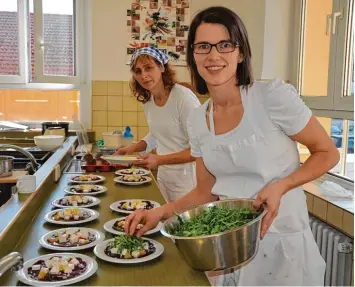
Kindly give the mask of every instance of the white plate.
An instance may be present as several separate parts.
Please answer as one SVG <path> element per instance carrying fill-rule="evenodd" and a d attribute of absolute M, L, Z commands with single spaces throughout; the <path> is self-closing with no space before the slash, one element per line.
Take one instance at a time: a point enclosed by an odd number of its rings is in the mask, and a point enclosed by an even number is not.
<path fill-rule="evenodd" d="M 139 168 L 134 168 L 134 170 L 142 172 L 139 174 L 137 174 L 142 176 L 146 175 L 150 175 L 150 171 L 145 169 Z M 127 169 L 123 169 L 115 171 L 115 174 L 118 175 L 130 175 L 132 174 L 123 173 L 123 171 L 130 171 L 131 169 L 129 168 Z"/>
<path fill-rule="evenodd" d="M 104 228 L 106 231 L 117 235 L 124 234 L 124 232 L 116 231 L 118 230 L 113 229 L 113 225 L 116 221 L 120 221 L 125 219 L 125 217 L 123 217 L 119 218 L 113 219 L 109 221 L 104 224 Z M 160 221 L 159 223 L 155 228 L 150 230 L 145 233 L 145 235 L 153 234 L 157 232 L 159 232 L 163 225 Z"/>
<path fill-rule="evenodd" d="M 22 269 L 16 272 L 16 275 L 19 280 L 24 283 L 33 286 L 51 286 L 68 285 L 82 281 L 90 277 L 95 274 L 98 268 L 97 262 L 95 260 L 88 256 L 76 253 L 53 253 L 51 254 L 43 255 L 25 262 Z M 61 257 L 65 256 L 78 257 L 83 259 L 87 264 L 87 270 L 82 274 L 77 277 L 71 279 L 53 282 L 35 280 L 30 277 L 27 270 L 36 262 L 39 260 L 45 260 L 50 258 L 54 256 L 61 256 Z"/>
<path fill-rule="evenodd" d="M 94 254 L 99 258 L 106 261 L 114 263 L 130 264 L 146 262 L 154 259 L 160 256 L 164 251 L 164 246 L 160 243 L 154 240 L 142 237 L 142 239 L 150 241 L 154 246 L 155 246 L 156 250 L 154 253 L 144 257 L 140 258 L 129 259 L 125 259 L 113 258 L 105 254 L 104 250 L 109 242 L 114 240 L 115 239 L 106 240 L 103 242 L 95 246 L 94 250 Z"/>
<path fill-rule="evenodd" d="M 149 201 L 155 206 L 152 208 L 160 207 L 160 204 L 157 202 L 151 200 L 141 199 L 133 199 L 129 200 L 123 200 L 115 202 L 110 205 L 110 209 L 117 212 L 128 214 L 132 213 L 136 210 L 131 211 L 120 209 L 118 208 L 118 204 L 122 202 L 131 202 L 135 200 Z"/>
<path fill-rule="evenodd" d="M 78 208 L 86 211 L 91 215 L 90 217 L 84 220 L 76 221 L 57 221 L 52 219 L 52 216 L 56 213 L 60 211 L 68 208 L 62 208 L 64 209 L 58 209 L 51 211 L 46 214 L 44 218 L 47 222 L 60 225 L 76 225 L 92 221 L 98 218 L 99 217 L 99 213 L 96 211 L 90 209 L 84 208 Z M 69 208 L 69 209 L 73 209 L 71 208 Z"/>
<path fill-rule="evenodd" d="M 89 228 L 75 227 L 71 227 L 67 228 L 64 228 L 51 231 L 47 233 L 40 238 L 39 243 L 42 247 L 52 250 L 61 251 L 69 251 L 82 250 L 90 248 L 95 246 L 100 243 L 105 239 L 105 235 L 101 232 L 94 229 Z M 75 229 L 86 230 L 91 233 L 95 235 L 96 239 L 96 240 L 88 244 L 72 247 L 64 247 L 54 246 L 48 243 L 47 240 L 49 238 L 55 233 L 64 231 L 69 229 Z"/>
<path fill-rule="evenodd" d="M 131 155 L 103 155 L 101 158 L 107 161 L 112 164 L 119 164 L 123 165 L 127 164 L 131 164 L 135 161 L 140 160 L 137 156 Z"/>
<path fill-rule="evenodd" d="M 99 183 L 105 181 L 105 177 L 104 176 L 96 175 L 94 175 L 100 178 L 96 180 L 86 181 L 74 180 L 75 177 L 82 176 L 80 175 L 75 175 L 68 179 L 68 181 L 72 183 L 85 184 L 94 184 Z M 85 175 L 87 174 L 82 174 Z"/>
<path fill-rule="evenodd" d="M 104 186 L 97 185 L 92 185 L 94 186 L 99 188 L 99 191 L 94 192 L 90 192 L 84 193 L 82 192 L 80 193 L 72 191 L 69 190 L 73 188 L 77 189 L 81 186 L 79 185 L 70 185 L 72 186 L 67 186 L 64 190 L 66 193 L 76 195 L 97 195 L 103 193 L 107 191 L 107 188 Z M 81 184 L 84 185 L 91 185 L 93 184 Z"/>
<path fill-rule="evenodd" d="M 81 205 L 77 207 L 83 208 L 87 208 L 95 206 L 100 204 L 100 199 L 99 199 L 95 197 L 83 195 L 84 196 L 90 200 L 92 201 L 92 203 L 84 205 Z M 52 205 L 56 207 L 62 208 L 66 208 L 75 207 L 73 206 L 67 206 L 61 205 L 59 204 L 59 200 L 63 199 L 64 197 L 56 200 L 52 201 Z M 65 197 L 70 197 L 71 196 L 67 196 Z M 82 195 L 81 193 L 80 195 Z"/>
<path fill-rule="evenodd" d="M 126 185 L 141 185 L 151 182 L 152 180 L 151 178 L 146 176 L 143 176 L 141 177 L 145 179 L 144 181 L 136 182 L 123 181 L 118 178 L 120 177 L 115 177 L 114 180 L 117 184 L 118 183 Z"/>

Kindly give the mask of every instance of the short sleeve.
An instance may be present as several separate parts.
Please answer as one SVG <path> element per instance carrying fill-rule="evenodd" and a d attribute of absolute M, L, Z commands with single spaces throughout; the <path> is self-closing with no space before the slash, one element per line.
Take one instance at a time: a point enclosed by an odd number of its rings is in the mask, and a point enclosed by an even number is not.
<path fill-rule="evenodd" d="M 142 140 L 146 142 L 147 146 L 146 148 L 146 152 L 148 153 L 157 148 L 158 146 L 157 142 L 153 135 L 149 132 Z"/>
<path fill-rule="evenodd" d="M 295 135 L 304 129 L 310 119 L 312 115 L 311 111 L 305 104 L 293 86 L 285 83 L 278 78 L 268 85 L 267 94 L 264 101 L 271 119 L 275 124 L 289 136 Z"/>
<path fill-rule="evenodd" d="M 196 111 L 195 109 L 189 116 L 187 120 L 187 130 L 189 138 L 189 143 L 191 150 L 191 155 L 196 158 L 197 157 L 202 157 L 202 153 L 200 147 L 200 145 L 197 134 L 194 130 L 194 123 L 196 123 L 195 118 L 194 120 Z"/>
<path fill-rule="evenodd" d="M 186 88 L 182 91 L 185 91 L 185 93 L 181 93 L 181 99 L 179 103 L 179 108 L 180 120 L 182 128 L 186 136 L 188 136 L 187 125 L 187 120 L 192 111 L 197 108 L 200 107 L 200 103 L 198 99 L 194 93 L 189 90 L 189 89 Z"/>

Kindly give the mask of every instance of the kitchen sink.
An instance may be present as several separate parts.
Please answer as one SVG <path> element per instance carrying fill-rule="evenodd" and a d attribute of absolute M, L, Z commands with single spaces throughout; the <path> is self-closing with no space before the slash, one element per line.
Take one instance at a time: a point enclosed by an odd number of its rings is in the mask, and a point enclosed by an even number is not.
<path fill-rule="evenodd" d="M 0 156 L 12 156 L 15 158 L 14 161 L 14 170 L 25 170 L 26 168 L 28 163 L 31 161 L 27 158 L 21 153 L 17 151 L 13 150 L 0 150 Z M 42 166 L 48 159 L 52 154 L 51 152 L 36 150 L 36 148 L 31 148 L 26 150 L 33 155 L 38 163 Z"/>

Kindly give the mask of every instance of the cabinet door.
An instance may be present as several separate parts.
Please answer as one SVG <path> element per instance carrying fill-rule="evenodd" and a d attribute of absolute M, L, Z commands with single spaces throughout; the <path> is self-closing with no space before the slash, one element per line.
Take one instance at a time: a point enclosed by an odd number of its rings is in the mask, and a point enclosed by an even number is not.
<path fill-rule="evenodd" d="M 340 4 L 338 0 L 303 0 L 302 5 L 301 46 L 300 47 L 299 77 L 298 86 L 300 94 L 305 102 L 310 108 L 317 109 L 324 109 L 329 110 L 333 109 L 333 101 L 334 81 L 336 61 L 335 57 L 336 53 L 337 43 L 336 34 L 333 30 L 333 15 L 338 9 Z"/>

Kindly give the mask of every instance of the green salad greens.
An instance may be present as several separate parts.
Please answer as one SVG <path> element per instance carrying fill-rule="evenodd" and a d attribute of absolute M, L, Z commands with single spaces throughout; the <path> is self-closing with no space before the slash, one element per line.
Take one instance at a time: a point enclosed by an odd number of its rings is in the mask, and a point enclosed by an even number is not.
<path fill-rule="evenodd" d="M 177 236 L 190 237 L 210 235 L 222 232 L 236 228 L 245 224 L 255 219 L 259 215 L 260 214 L 250 209 L 233 209 L 215 206 L 209 208 L 199 215 L 189 220 L 179 221 L 173 230 L 170 230 L 170 234 Z"/>
<path fill-rule="evenodd" d="M 136 250 L 140 250 L 144 249 L 144 240 L 141 238 L 134 237 L 123 234 L 115 237 L 113 241 L 109 242 L 108 246 L 110 247 L 108 248 L 117 248 L 118 252 L 120 253 L 125 249 L 129 252 L 135 251 Z"/>

